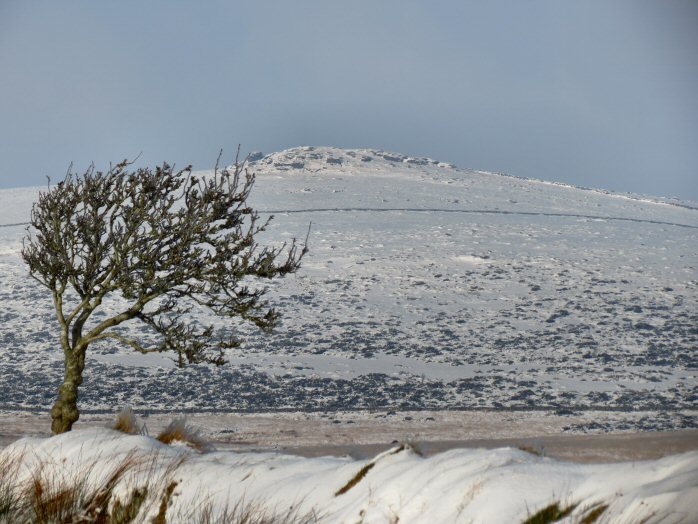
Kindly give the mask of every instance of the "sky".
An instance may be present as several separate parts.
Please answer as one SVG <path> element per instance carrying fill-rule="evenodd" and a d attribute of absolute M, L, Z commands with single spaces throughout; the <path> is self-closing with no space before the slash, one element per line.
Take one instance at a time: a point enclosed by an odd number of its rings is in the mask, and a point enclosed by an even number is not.
<path fill-rule="evenodd" d="M 80 173 L 93 161 L 100 170 L 110 163 L 139 155 L 138 165 L 152 166 L 165 162 L 211 169 L 221 147 L 232 161 L 235 150 L 271 152 L 302 145 L 376 148 L 435 159 L 465 167 L 601 188 L 698 201 L 698 3 L 694 0 L 477 1 L 457 0 L 307 0 L 107 1 L 0 0 L 0 188 L 37 185 L 62 178 L 71 162 Z"/>

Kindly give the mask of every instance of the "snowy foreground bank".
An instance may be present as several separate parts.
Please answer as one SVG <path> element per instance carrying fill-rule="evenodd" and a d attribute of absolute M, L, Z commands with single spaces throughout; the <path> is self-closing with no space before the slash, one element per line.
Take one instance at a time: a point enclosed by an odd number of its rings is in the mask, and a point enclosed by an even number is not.
<path fill-rule="evenodd" d="M 560 462 L 513 448 L 491 450 L 457 449 L 424 459 L 410 445 L 399 445 L 369 460 L 329 457 L 311 459 L 273 453 L 200 452 L 183 445 L 166 445 L 151 437 L 126 435 L 110 429 L 91 428 L 45 439 L 33 438 L 20 439 L 0 452 L 0 518 L 13 523 L 12 509 L 29 512 L 57 506 L 52 501 L 65 500 L 92 521 L 107 513 L 111 516 L 102 522 L 401 522 L 507 522 L 698 522 L 698 451 L 652 461 L 587 465 Z"/>

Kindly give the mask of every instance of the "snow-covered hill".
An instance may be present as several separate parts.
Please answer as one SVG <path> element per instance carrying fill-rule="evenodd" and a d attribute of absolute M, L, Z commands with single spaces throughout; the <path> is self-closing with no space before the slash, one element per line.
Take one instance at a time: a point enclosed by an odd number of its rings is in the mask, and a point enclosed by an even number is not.
<path fill-rule="evenodd" d="M 464 170 L 436 161 L 380 151 L 306 147 L 252 157 L 248 167 L 258 174 L 252 204 L 276 216 L 265 240 L 275 242 L 304 235 L 311 221 L 310 252 L 299 274 L 273 284 L 269 297 L 283 315 L 283 325 L 269 337 L 242 326 L 248 343 L 220 370 L 203 365 L 177 371 L 166 356 L 145 357 L 111 345 L 91 347 L 81 403 L 85 408 L 106 409 L 125 404 L 151 409 L 231 409 L 482 408 L 495 407 L 566 410 L 595 409 L 656 409 L 663 413 L 634 427 L 682 427 L 698 425 L 695 410 L 698 391 L 698 209 L 691 203 L 594 190 L 479 171 Z M 27 275 L 19 254 L 24 227 L 31 205 L 39 189 L 0 190 L 0 367 L 0 391 L 4 406 L 45 407 L 52 399 L 61 371 L 50 298 Z"/>

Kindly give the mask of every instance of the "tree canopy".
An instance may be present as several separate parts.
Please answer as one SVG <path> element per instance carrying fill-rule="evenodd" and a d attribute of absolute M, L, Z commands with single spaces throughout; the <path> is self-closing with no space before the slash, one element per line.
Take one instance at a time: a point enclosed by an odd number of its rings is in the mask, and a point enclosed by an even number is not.
<path fill-rule="evenodd" d="M 226 349 L 239 346 L 240 340 L 228 329 L 217 329 L 213 324 L 205 325 L 197 311 L 207 309 L 218 317 L 243 319 L 267 331 L 277 324 L 278 314 L 263 298 L 265 287 L 253 284 L 254 277 L 269 279 L 295 272 L 307 250 L 307 241 L 301 246 L 294 240 L 278 247 L 259 246 L 255 237 L 267 228 L 272 216 L 263 221 L 247 202 L 256 177 L 241 162 L 222 170 L 217 166 L 209 176 L 196 176 L 191 166 L 178 170 L 166 163 L 159 167 L 130 170 L 131 162 L 122 161 L 103 173 L 92 166 L 79 176 L 70 170 L 62 181 L 41 193 L 31 212 L 31 223 L 21 252 L 32 277 L 49 289 L 53 299 L 65 361 L 65 376 L 52 412 L 54 432 L 68 431 L 77 417 L 77 387 L 81 383 L 86 349 L 94 342 L 109 339 L 143 353 L 172 351 L 179 366 L 204 362 L 224 364 Z M 143 323 L 158 342 L 150 344 L 116 327 L 130 321 Z M 107 298 L 115 296 L 123 306 L 116 314 L 94 316 Z"/>

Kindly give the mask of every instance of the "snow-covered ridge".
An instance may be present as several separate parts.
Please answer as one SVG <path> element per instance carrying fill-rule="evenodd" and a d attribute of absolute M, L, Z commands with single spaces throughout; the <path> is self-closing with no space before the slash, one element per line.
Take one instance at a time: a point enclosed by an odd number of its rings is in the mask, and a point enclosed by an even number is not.
<path fill-rule="evenodd" d="M 425 458 L 409 445 L 399 445 L 368 460 L 328 457 L 311 459 L 274 453 L 195 452 L 183 446 L 171 447 L 145 436 L 126 436 L 109 429 L 75 431 L 47 439 L 22 439 L 0 452 L 0 457 L 22 457 L 24 466 L 12 480 L 15 486 L 41 479 L 76 481 L 89 473 L 88 487 L 103 485 L 111 473 L 125 461 L 146 466 L 128 469 L 112 493 L 124 502 L 135 488 L 149 487 L 147 500 L 142 504 L 140 517 L 154 517 L 163 506 L 159 504 L 167 487 L 175 485 L 166 511 L 167 522 L 197 522 L 197 513 L 208 509 L 214 517 L 243 503 L 268 516 L 293 509 L 292 515 L 320 523 L 389 523 L 522 522 L 554 504 L 561 513 L 567 511 L 567 522 L 693 522 L 697 515 L 695 501 L 698 494 L 698 451 L 647 462 L 585 465 L 560 462 L 517 449 L 457 449 Z"/>
<path fill-rule="evenodd" d="M 260 152 L 251 153 L 248 157 L 249 167 L 253 172 L 258 169 L 264 172 L 271 171 L 295 173 L 307 172 L 316 173 L 340 170 L 344 173 L 350 173 L 354 170 L 362 170 L 370 166 L 376 171 L 399 171 L 405 168 L 416 168 L 429 169 L 432 174 L 454 172 L 470 175 L 478 175 L 510 178 L 535 184 L 543 184 L 556 187 L 596 193 L 604 195 L 647 203 L 670 205 L 698 210 L 698 203 L 676 199 L 610 191 L 605 189 L 587 187 L 530 177 L 523 177 L 500 172 L 458 167 L 454 164 L 443 162 L 426 157 L 417 157 L 399 153 L 367 148 L 349 149 L 325 147 L 301 146 L 265 155 Z"/>
<path fill-rule="evenodd" d="M 641 202 L 681 207 L 694 210 L 698 210 L 698 202 L 680 199 L 672 197 L 661 197 L 623 192 L 617 192 L 605 189 L 582 186 L 555 181 L 545 180 L 533 177 L 526 177 L 497 172 L 481 170 L 477 170 L 478 173 L 499 176 L 509 177 L 527 181 L 561 187 L 593 192 L 624 199 L 640 201 Z"/>
<path fill-rule="evenodd" d="M 454 165 L 441 162 L 425 157 L 415 157 L 402 154 L 373 149 L 346 149 L 330 147 L 321 147 L 303 146 L 265 155 L 258 152 L 251 154 L 248 159 L 251 167 L 260 166 L 272 166 L 279 170 L 306 169 L 312 171 L 317 171 L 328 166 L 339 166 L 348 167 L 375 162 L 379 164 L 387 164 L 393 167 L 397 164 L 404 164 L 408 166 L 434 166 L 455 169 Z"/>
<path fill-rule="evenodd" d="M 254 196 L 260 193 L 273 193 L 283 205 L 261 207 L 276 211 L 291 211 L 317 209 L 342 209 L 353 210 L 390 209 L 462 212 L 491 212 L 572 216 L 580 218 L 620 218 L 698 227 L 698 204 L 665 198 L 614 192 L 484 170 L 464 169 L 438 160 L 369 148 L 357 149 L 303 146 L 269 154 L 251 153 L 247 158 L 248 169 L 258 175 Z M 32 203 L 44 186 L 0 190 L 3 208 L 0 212 L 0 228 L 27 224 Z M 342 182 L 346 177 L 354 178 L 345 182 L 361 190 L 348 193 Z M 431 188 L 444 185 L 452 186 L 445 192 L 441 189 L 436 196 Z M 657 205 L 668 206 L 668 213 L 652 207 Z M 270 175 L 275 179 L 270 184 L 265 181 Z M 264 194 L 260 201 L 270 201 Z"/>
<path fill-rule="evenodd" d="M 344 211 L 357 212 L 373 212 L 381 210 L 412 212 L 418 211 L 464 213 L 486 213 L 594 219 L 627 220 L 698 228 L 698 211 L 689 204 L 650 197 L 581 188 L 566 184 L 516 177 L 492 172 L 463 169 L 430 158 L 416 157 L 373 149 L 343 149 L 328 147 L 300 147 L 266 155 L 255 153 L 250 156 L 249 169 L 258 175 L 257 195 L 261 194 L 260 209 L 276 212 Z M 273 201 L 279 202 L 277 206 L 267 207 Z"/>

